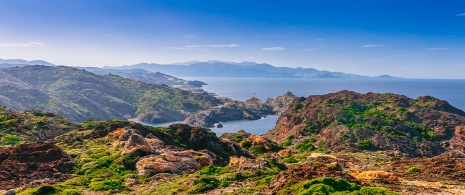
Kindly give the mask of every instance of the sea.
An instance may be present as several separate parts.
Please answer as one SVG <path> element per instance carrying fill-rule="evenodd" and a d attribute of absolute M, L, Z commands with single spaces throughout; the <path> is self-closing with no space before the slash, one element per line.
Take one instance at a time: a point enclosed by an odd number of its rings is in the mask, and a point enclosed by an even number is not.
<path fill-rule="evenodd" d="M 182 77 L 186 80 L 198 80 L 207 83 L 202 89 L 210 93 L 214 93 L 219 97 L 227 97 L 236 100 L 244 101 L 254 96 L 264 101 L 268 98 L 273 98 L 289 91 L 298 96 L 306 97 L 312 95 L 321 95 L 335 92 L 343 90 L 348 90 L 360 93 L 374 92 L 379 93 L 392 93 L 405 95 L 411 98 L 416 98 L 420 96 L 432 96 L 447 101 L 453 106 L 460 109 L 465 110 L 465 80 L 433 79 L 398 79 L 394 78 L 386 79 L 337 79 L 333 78 L 327 79 L 303 78 L 244 78 L 190 77 Z M 210 128 L 219 136 L 224 133 L 236 132 L 241 129 L 253 134 L 260 135 L 265 133 L 275 126 L 278 116 L 268 116 L 259 120 L 247 120 L 222 122 L 224 128 Z M 163 124 L 150 124 L 148 125 L 164 126 L 172 123 L 165 123 Z"/>

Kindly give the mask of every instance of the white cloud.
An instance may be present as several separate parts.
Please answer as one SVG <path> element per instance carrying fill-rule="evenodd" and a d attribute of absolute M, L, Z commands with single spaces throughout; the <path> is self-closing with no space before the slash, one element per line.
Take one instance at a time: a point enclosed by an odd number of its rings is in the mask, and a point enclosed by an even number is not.
<path fill-rule="evenodd" d="M 41 46 L 45 46 L 46 45 L 40 42 L 30 42 L 30 44 L 35 45 Z"/>
<path fill-rule="evenodd" d="M 38 42 L 31 42 L 27 43 L 0 43 L 0 47 L 9 48 L 21 48 L 25 47 L 40 46 L 45 46 L 45 44 Z"/>
<path fill-rule="evenodd" d="M 267 48 L 262 48 L 262 50 L 273 51 L 279 51 L 286 50 L 286 48 L 280 47 L 271 47 Z"/>
<path fill-rule="evenodd" d="M 383 47 L 386 45 L 376 44 L 370 44 L 366 45 L 363 45 L 359 47 L 366 48 L 379 47 Z"/>
<path fill-rule="evenodd" d="M 229 48 L 240 46 L 237 44 L 229 44 L 225 45 L 188 45 L 183 47 L 189 48 L 193 48 L 208 47 L 231 47 Z"/>
<path fill-rule="evenodd" d="M 462 14 L 458 14 L 455 16 L 465 16 L 465 13 L 460 13 Z"/>
<path fill-rule="evenodd" d="M 452 49 L 450 48 L 427 48 L 424 50 L 433 51 L 439 51 Z"/>
<path fill-rule="evenodd" d="M 318 50 L 316 49 L 327 47 L 325 46 L 319 46 L 319 47 L 304 49 L 300 51 L 304 52 L 308 52 Z"/>
<path fill-rule="evenodd" d="M 164 47 L 166 48 L 162 48 L 164 49 L 179 50 L 194 50 L 192 49 L 181 47 Z"/>

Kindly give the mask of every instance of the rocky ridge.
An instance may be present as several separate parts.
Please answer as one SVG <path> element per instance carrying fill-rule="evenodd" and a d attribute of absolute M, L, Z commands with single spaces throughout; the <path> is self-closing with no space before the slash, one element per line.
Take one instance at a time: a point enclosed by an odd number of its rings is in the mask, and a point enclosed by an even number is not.
<path fill-rule="evenodd" d="M 228 98 L 219 98 L 222 100 L 222 104 L 218 106 L 210 108 L 206 110 L 195 113 L 190 114 L 183 122 L 183 123 L 191 125 L 206 127 L 214 127 L 214 125 L 220 122 L 235 120 L 258 120 L 267 115 L 271 115 L 280 114 L 287 109 L 289 105 L 296 96 L 291 93 L 290 91 L 285 94 L 274 98 L 269 98 L 264 102 L 257 98 L 253 97 L 245 101 L 246 102 L 235 101 Z"/>
<path fill-rule="evenodd" d="M 68 173 L 72 171 L 75 165 L 75 161 L 60 148 L 51 143 L 39 143 L 24 144 L 13 147 L 4 148 L 0 148 L 0 190 L 7 190 L 19 187 L 34 187 L 43 184 L 51 184 L 63 181 L 72 177 Z"/>
<path fill-rule="evenodd" d="M 310 138 L 314 139 L 312 148 L 321 151 L 349 151 L 353 152 L 365 150 L 378 150 L 383 151 L 390 155 L 408 157 L 433 157 L 447 152 L 453 155 L 463 155 L 463 147 L 456 147 L 460 142 L 461 138 L 453 138 L 463 136 L 459 128 L 456 132 L 456 127 L 465 125 L 465 113 L 444 101 L 428 96 L 412 99 L 405 96 L 393 94 L 379 94 L 373 93 L 361 94 L 349 91 L 342 91 L 333 94 L 311 96 L 294 100 L 288 110 L 280 116 L 274 129 L 266 133 L 265 137 L 278 143 L 290 142 L 294 145 L 304 142 Z M 454 145 L 455 149 L 451 150 L 450 145 Z"/>

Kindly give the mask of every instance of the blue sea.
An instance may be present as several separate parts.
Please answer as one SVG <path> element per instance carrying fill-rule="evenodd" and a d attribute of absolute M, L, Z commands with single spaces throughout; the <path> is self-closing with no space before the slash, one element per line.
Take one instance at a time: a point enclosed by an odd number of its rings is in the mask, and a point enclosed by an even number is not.
<path fill-rule="evenodd" d="M 415 98 L 427 95 L 448 101 L 452 105 L 460 109 L 465 110 L 465 80 L 419 79 L 320 79 L 298 78 L 226 78 L 204 77 L 186 77 L 185 80 L 198 80 L 208 83 L 203 88 L 206 92 L 214 93 L 220 97 L 228 97 L 235 100 L 239 100 L 243 101 L 254 96 L 259 98 L 264 101 L 269 97 L 273 98 L 290 91 L 297 96 L 321 95 L 336 92 L 342 90 L 349 90 L 361 93 L 373 92 L 382 93 L 393 93 L 405 95 L 411 98 Z M 277 120 L 277 116 L 269 116 L 263 119 L 255 121 L 237 121 L 223 122 L 224 128 L 211 128 L 218 136 L 225 132 L 235 132 L 241 128 L 248 132 L 259 135 L 264 133 L 273 128 Z"/>

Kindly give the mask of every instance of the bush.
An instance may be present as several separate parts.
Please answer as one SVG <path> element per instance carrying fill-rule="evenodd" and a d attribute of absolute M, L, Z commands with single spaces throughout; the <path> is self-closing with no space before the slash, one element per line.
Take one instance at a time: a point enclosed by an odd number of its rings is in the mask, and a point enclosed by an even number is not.
<path fill-rule="evenodd" d="M 255 145 L 251 147 L 250 146 L 250 150 L 252 153 L 261 154 L 265 153 L 266 151 L 265 147 L 262 145 Z"/>
<path fill-rule="evenodd" d="M 289 158 L 285 158 L 280 161 L 283 163 L 297 163 L 298 161 L 298 160 L 292 157 L 287 157 Z"/>
<path fill-rule="evenodd" d="M 20 140 L 19 136 L 17 135 L 11 134 L 7 134 L 3 136 L 2 141 L 4 145 L 15 145 L 19 144 Z"/>
<path fill-rule="evenodd" d="M 299 143 L 301 144 L 298 144 L 294 147 L 300 152 L 311 151 L 315 150 L 315 146 L 313 144 Z"/>
<path fill-rule="evenodd" d="M 205 167 L 199 171 L 200 175 L 212 175 L 221 174 L 223 172 L 221 167 L 211 166 L 207 166 Z"/>
<path fill-rule="evenodd" d="M 249 148 L 253 145 L 252 144 L 250 141 L 246 140 L 245 140 L 241 142 L 241 147 L 245 148 Z"/>
<path fill-rule="evenodd" d="M 89 185 L 89 189 L 96 191 L 106 191 L 110 190 L 121 189 L 126 188 L 122 183 L 120 180 L 114 179 L 110 179 L 108 180 L 96 181 L 92 181 Z"/>
<path fill-rule="evenodd" d="M 197 194 L 202 193 L 206 191 L 214 189 L 220 186 L 220 181 L 217 179 L 213 177 L 202 177 L 200 178 L 195 179 L 193 183 L 194 185 L 193 189 L 189 190 L 188 193 L 191 194 Z"/>
<path fill-rule="evenodd" d="M 410 167 L 407 171 L 409 173 L 414 173 L 421 172 L 421 169 L 415 166 Z"/>
<path fill-rule="evenodd" d="M 372 144 L 371 140 L 365 139 L 364 140 L 357 142 L 357 146 L 361 149 L 363 150 L 367 150 L 371 148 L 372 148 L 373 145 Z"/>
<path fill-rule="evenodd" d="M 54 187 L 50 185 L 44 185 L 42 186 L 26 190 L 17 194 L 18 195 L 41 195 L 56 194 L 56 191 Z"/>
<path fill-rule="evenodd" d="M 82 195 L 82 191 L 74 189 L 67 189 L 65 190 L 64 190 L 62 194 L 65 195 Z"/>
<path fill-rule="evenodd" d="M 292 139 L 295 137 L 291 135 L 292 136 L 288 136 L 284 142 L 281 144 L 284 146 L 290 146 L 292 143 Z"/>

